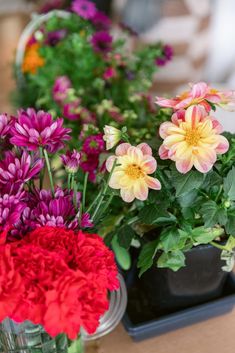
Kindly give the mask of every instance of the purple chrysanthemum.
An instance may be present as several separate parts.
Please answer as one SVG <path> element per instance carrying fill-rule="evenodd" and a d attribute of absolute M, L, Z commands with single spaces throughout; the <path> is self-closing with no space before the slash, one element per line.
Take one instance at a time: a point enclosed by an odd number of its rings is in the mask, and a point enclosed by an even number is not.
<path fill-rule="evenodd" d="M 15 193 L 22 188 L 23 184 L 33 178 L 37 176 L 43 167 L 43 159 L 38 159 L 33 161 L 30 155 L 25 151 L 23 152 L 21 157 L 18 157 L 12 152 L 9 151 L 5 153 L 5 157 L 0 163 L 0 189 L 8 193 Z"/>
<path fill-rule="evenodd" d="M 6 115 L 8 114 L 0 114 L 0 138 L 4 138 L 8 135 L 11 128 L 11 123 L 12 123 L 11 119 Z"/>
<path fill-rule="evenodd" d="M 66 37 L 67 33 L 67 30 L 65 29 L 59 29 L 61 30 L 52 31 L 47 33 L 46 44 L 50 45 L 51 46 L 55 46 L 57 44 Z"/>
<path fill-rule="evenodd" d="M 65 168 L 68 173 L 72 173 L 73 174 L 77 172 L 80 164 L 80 159 L 81 157 L 79 151 L 78 153 L 75 149 L 72 151 L 67 151 L 66 154 L 62 155 L 61 154 L 61 159 Z"/>
<path fill-rule="evenodd" d="M 4 195 L 0 197 L 0 244 L 5 242 L 7 235 L 8 231 L 14 227 L 14 224 L 18 222 L 20 218 L 22 212 L 26 205 L 25 204 L 22 200 L 23 198 L 24 193 L 19 193 L 16 195 L 12 195 L 4 194 Z"/>
<path fill-rule="evenodd" d="M 108 32 L 104 31 L 101 31 L 94 33 L 91 39 L 91 42 L 95 52 L 106 54 L 112 50 L 112 37 Z"/>
<path fill-rule="evenodd" d="M 21 147 L 27 147 L 30 151 L 34 151 L 41 147 L 45 148 L 49 153 L 54 153 L 64 147 L 64 142 L 70 139 L 69 133 L 71 132 L 71 129 L 63 128 L 63 119 L 60 118 L 53 121 L 51 114 L 43 111 L 39 111 L 37 112 L 33 109 L 27 109 L 27 111 L 21 111 L 18 113 L 18 117 L 13 124 L 11 131 L 12 138 L 11 136 L 10 142 L 14 145 Z"/>
<path fill-rule="evenodd" d="M 109 30 L 111 26 L 111 21 L 103 12 L 99 11 L 97 11 L 94 16 L 91 20 L 93 24 L 96 28 L 96 30 L 101 31 L 105 30 Z"/>
<path fill-rule="evenodd" d="M 72 84 L 70 80 L 67 76 L 60 76 L 56 78 L 53 88 L 52 92 L 54 101 L 59 104 L 62 104 L 66 99 L 67 98 L 69 89 L 72 87 Z"/>
<path fill-rule="evenodd" d="M 92 19 L 96 13 L 96 8 L 95 4 L 87 0 L 74 0 L 72 4 L 72 11 L 74 12 L 81 17 L 85 19 Z"/>
<path fill-rule="evenodd" d="M 103 135 L 102 134 L 98 134 L 96 135 L 92 135 L 86 138 L 84 142 L 82 150 L 87 154 L 90 155 L 98 155 L 103 152 L 105 151 L 105 143 L 103 139 Z"/>

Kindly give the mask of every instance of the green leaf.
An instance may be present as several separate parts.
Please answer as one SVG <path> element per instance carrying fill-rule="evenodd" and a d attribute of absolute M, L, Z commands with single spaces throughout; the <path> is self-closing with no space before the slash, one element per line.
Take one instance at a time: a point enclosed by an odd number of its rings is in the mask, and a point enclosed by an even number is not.
<path fill-rule="evenodd" d="M 135 236 L 135 232 L 134 231 L 130 226 L 126 225 L 124 227 L 120 227 L 120 228 L 117 233 L 118 241 L 120 246 L 126 249 L 129 249 L 132 240 Z"/>
<path fill-rule="evenodd" d="M 83 343 L 81 337 L 78 337 L 76 340 L 72 341 L 72 342 L 69 347 L 68 349 L 68 353 L 83 353 L 84 351 Z"/>
<path fill-rule="evenodd" d="M 138 260 L 137 267 L 141 269 L 140 270 L 139 277 L 145 272 L 153 265 L 153 261 L 155 256 L 158 249 L 158 245 L 159 241 L 158 239 L 144 245 L 140 253 Z"/>
<path fill-rule="evenodd" d="M 172 174 L 172 182 L 176 190 L 176 196 L 178 197 L 193 190 L 194 189 L 198 189 L 202 184 L 204 179 L 204 175 L 201 173 L 193 170 L 185 174 L 182 174 L 176 171 L 175 170 Z"/>
<path fill-rule="evenodd" d="M 229 172 L 225 178 L 224 179 L 224 191 L 228 196 L 230 200 L 235 200 L 235 167 L 233 167 Z"/>
<path fill-rule="evenodd" d="M 142 223 L 151 225 L 154 224 L 170 223 L 174 223 L 176 221 L 175 217 L 163 209 L 159 208 L 154 205 L 147 205 L 142 208 L 139 213 L 139 218 Z"/>
<path fill-rule="evenodd" d="M 179 270 L 180 268 L 185 266 L 185 256 L 183 252 L 179 250 L 175 251 L 167 253 L 162 253 L 162 255 L 158 258 L 157 265 L 160 268 L 169 268 L 175 271 Z"/>
<path fill-rule="evenodd" d="M 131 258 L 129 252 L 118 244 L 117 236 L 115 236 L 112 241 L 112 248 L 115 254 L 117 262 L 118 262 L 122 269 L 127 270 L 129 270 L 131 266 Z"/>
<path fill-rule="evenodd" d="M 235 235 L 235 210 L 228 212 L 228 219 L 226 225 L 225 224 L 226 233 L 231 235 Z"/>
<path fill-rule="evenodd" d="M 188 207 L 192 206 L 193 203 L 196 199 L 198 195 L 198 192 L 195 190 L 191 190 L 191 191 L 182 195 L 178 198 L 178 202 L 180 203 L 181 207 Z"/>
<path fill-rule="evenodd" d="M 176 250 L 177 246 L 179 243 L 180 239 L 180 235 L 177 229 L 175 227 L 174 229 L 170 229 L 162 234 L 160 238 L 160 243 L 159 247 L 165 251 L 166 252 L 168 252 L 172 250 Z"/>
<path fill-rule="evenodd" d="M 205 202 L 202 206 L 201 211 L 202 216 L 205 223 L 205 228 L 208 228 L 213 226 L 217 223 L 219 222 L 218 215 L 218 207 L 215 201 L 210 200 L 210 201 Z"/>
<path fill-rule="evenodd" d="M 224 233 L 223 229 L 221 228 L 213 228 L 197 227 L 192 230 L 191 236 L 194 242 L 194 245 L 203 244 L 207 244 L 214 240 L 216 238 Z"/>

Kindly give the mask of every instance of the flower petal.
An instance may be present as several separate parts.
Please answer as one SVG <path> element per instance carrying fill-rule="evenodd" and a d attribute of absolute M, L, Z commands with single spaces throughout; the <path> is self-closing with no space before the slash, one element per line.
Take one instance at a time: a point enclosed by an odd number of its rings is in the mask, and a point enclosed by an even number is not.
<path fill-rule="evenodd" d="M 204 82 L 199 82 L 197 83 L 192 86 L 191 93 L 193 98 L 204 98 L 209 88 L 209 86 Z"/>
<path fill-rule="evenodd" d="M 142 160 L 140 165 L 143 170 L 146 174 L 150 174 L 154 173 L 157 167 L 157 163 L 155 159 L 151 156 L 145 155 Z"/>
<path fill-rule="evenodd" d="M 161 189 L 161 185 L 160 181 L 156 178 L 154 178 L 150 176 L 146 176 L 145 180 L 149 188 L 156 190 L 160 190 Z"/>
<path fill-rule="evenodd" d="M 218 137 L 217 135 L 219 142 L 219 143 L 217 147 L 216 148 L 216 153 L 221 154 L 223 154 L 227 152 L 229 148 L 229 143 L 228 141 L 224 136 L 220 135 Z"/>
<path fill-rule="evenodd" d="M 143 179 L 138 179 L 134 184 L 133 186 L 134 192 L 135 197 L 139 200 L 143 201 L 147 199 L 148 197 L 148 187 L 146 181 L 145 183 L 145 179 L 141 178 Z"/>
<path fill-rule="evenodd" d="M 146 143 L 140 143 L 142 144 L 138 144 L 136 147 L 140 149 L 142 151 L 143 155 L 152 155 L 152 150 L 150 146 Z"/>
<path fill-rule="evenodd" d="M 128 149 L 132 146 L 128 143 L 123 143 L 121 144 L 117 147 L 115 152 L 117 156 L 122 156 L 126 154 L 127 154 Z"/>
<path fill-rule="evenodd" d="M 183 174 L 185 174 L 190 170 L 192 169 L 193 165 L 193 158 L 189 158 L 191 159 L 182 159 L 176 160 L 176 167 L 179 172 Z"/>
<path fill-rule="evenodd" d="M 129 202 L 128 203 L 133 201 L 135 197 L 132 185 L 130 188 L 122 188 L 120 192 L 121 197 L 125 202 Z"/>

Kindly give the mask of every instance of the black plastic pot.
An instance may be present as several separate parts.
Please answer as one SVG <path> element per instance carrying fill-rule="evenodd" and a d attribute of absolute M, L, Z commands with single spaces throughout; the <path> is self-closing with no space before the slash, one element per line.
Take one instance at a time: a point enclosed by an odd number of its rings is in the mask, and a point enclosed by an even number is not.
<path fill-rule="evenodd" d="M 220 259 L 221 251 L 218 249 L 210 245 L 206 245 L 193 248 L 185 253 L 186 257 L 186 267 L 182 268 L 176 272 L 169 269 L 160 269 L 155 266 L 153 267 L 143 275 L 140 281 L 140 286 L 145 290 L 148 301 L 151 307 L 155 309 L 156 311 L 173 310 L 190 307 L 197 304 L 203 303 L 218 297 L 222 294 L 225 281 L 228 274 L 221 269 L 223 263 Z"/>
<path fill-rule="evenodd" d="M 186 262 L 187 266 L 175 273 L 170 270 L 153 268 L 146 273 L 141 280 L 138 277 L 138 272 L 135 265 L 126 275 L 126 283 L 128 290 L 128 305 L 123 321 L 124 326 L 129 335 L 136 341 L 138 341 L 168 332 L 219 315 L 223 314 L 232 310 L 235 304 L 235 271 L 229 274 L 222 271 L 221 267 L 223 264 L 220 259 L 220 251 L 213 247 L 209 246 L 201 246 L 191 250 L 186 253 Z"/>

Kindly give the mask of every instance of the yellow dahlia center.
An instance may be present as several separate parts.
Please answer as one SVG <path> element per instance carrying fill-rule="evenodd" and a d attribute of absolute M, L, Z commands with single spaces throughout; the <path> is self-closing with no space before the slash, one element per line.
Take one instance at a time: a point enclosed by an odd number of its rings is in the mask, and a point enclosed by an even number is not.
<path fill-rule="evenodd" d="M 129 164 L 125 170 L 125 174 L 130 177 L 130 178 L 135 180 L 140 178 L 144 176 L 144 172 L 143 172 L 141 167 L 136 164 Z"/>
<path fill-rule="evenodd" d="M 198 143 L 201 137 L 201 136 L 200 132 L 196 129 L 191 129 L 186 131 L 185 140 L 188 144 L 192 146 L 196 146 Z"/>

